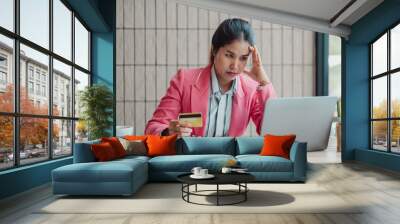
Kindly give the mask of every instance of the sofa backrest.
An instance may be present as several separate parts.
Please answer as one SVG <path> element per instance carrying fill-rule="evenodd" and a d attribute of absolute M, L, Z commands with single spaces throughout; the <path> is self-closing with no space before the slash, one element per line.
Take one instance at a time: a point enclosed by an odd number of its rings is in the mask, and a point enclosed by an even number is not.
<path fill-rule="evenodd" d="M 191 155 L 198 154 L 218 154 L 235 155 L 235 138 L 231 137 L 183 137 L 177 141 L 176 148 L 177 146 L 177 154 L 187 154 Z"/>
<path fill-rule="evenodd" d="M 75 143 L 74 148 L 73 159 L 73 163 L 77 163 L 94 162 L 96 161 L 94 155 L 91 150 L 91 145 L 100 143 L 100 140 L 94 140 L 92 141 L 83 142 L 79 143 Z"/>
<path fill-rule="evenodd" d="M 262 137 L 237 137 L 236 140 L 236 155 L 251 154 L 259 154 L 263 146 L 264 140 L 264 138 Z"/>
<path fill-rule="evenodd" d="M 231 137 L 184 137 L 177 140 L 176 145 L 178 155 L 181 154 L 195 155 L 198 154 L 221 154 L 232 155 L 255 154 L 259 154 L 263 145 L 263 137 L 239 137 L 235 138 Z M 75 143 L 73 159 L 74 163 L 92 162 L 96 161 L 96 160 L 91 150 L 91 144 L 96 144 L 100 143 L 100 140 L 95 140 L 79 143 Z"/>

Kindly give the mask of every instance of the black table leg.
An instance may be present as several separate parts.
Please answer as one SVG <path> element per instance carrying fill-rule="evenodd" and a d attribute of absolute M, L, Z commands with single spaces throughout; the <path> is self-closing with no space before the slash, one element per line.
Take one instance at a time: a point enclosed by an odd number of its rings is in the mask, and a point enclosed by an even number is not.
<path fill-rule="evenodd" d="M 197 186 L 197 184 L 183 184 L 181 185 L 182 197 L 183 200 L 189 203 L 201 205 L 214 205 L 219 206 L 228 205 L 232 205 L 240 203 L 247 201 L 248 195 L 247 197 L 248 187 L 247 182 L 243 183 L 239 183 L 233 185 L 239 185 L 237 191 L 233 190 L 228 190 L 220 189 L 220 184 L 216 184 L 216 190 L 199 190 Z M 215 197 L 216 195 L 216 204 L 205 204 L 193 202 L 190 201 L 190 196 L 191 194 L 197 196 L 204 196 L 206 197 L 211 196 Z M 236 195 L 240 195 L 242 200 L 238 200 L 234 202 L 228 203 L 224 203 L 224 199 L 221 203 L 219 198 L 225 198 L 225 196 L 238 196 Z M 203 192 L 213 192 L 217 194 L 215 195 L 203 194 Z M 194 185 L 196 191 L 190 191 L 190 186 L 191 186 Z"/>
<path fill-rule="evenodd" d="M 247 191 L 248 193 L 247 185 L 247 181 L 245 184 L 245 200 L 243 201 L 247 201 Z"/>
<path fill-rule="evenodd" d="M 184 184 L 182 183 L 181 187 L 182 199 L 184 199 Z"/>
<path fill-rule="evenodd" d="M 188 185 L 187 192 L 188 190 L 187 199 L 189 203 L 190 199 L 189 201 L 190 189 L 190 185 Z"/>
<path fill-rule="evenodd" d="M 219 206 L 219 184 L 217 184 L 217 206 Z"/>

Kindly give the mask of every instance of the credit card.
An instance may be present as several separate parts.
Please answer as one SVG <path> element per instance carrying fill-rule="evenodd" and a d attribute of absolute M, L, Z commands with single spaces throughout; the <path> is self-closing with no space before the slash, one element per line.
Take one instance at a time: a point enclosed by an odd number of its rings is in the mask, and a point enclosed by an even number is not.
<path fill-rule="evenodd" d="M 195 128 L 202 127 L 202 117 L 201 113 L 180 113 L 178 117 L 180 122 L 186 122 L 190 124 L 191 126 Z"/>

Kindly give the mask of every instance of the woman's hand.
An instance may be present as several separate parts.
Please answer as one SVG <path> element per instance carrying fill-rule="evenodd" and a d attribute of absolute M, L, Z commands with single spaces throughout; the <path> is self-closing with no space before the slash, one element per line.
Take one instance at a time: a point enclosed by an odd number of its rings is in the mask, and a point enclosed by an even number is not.
<path fill-rule="evenodd" d="M 188 123 L 179 122 L 178 120 L 171 120 L 169 123 L 168 131 L 168 135 L 172 135 L 176 134 L 179 136 L 177 137 L 191 136 L 192 130 L 192 129 Z"/>
<path fill-rule="evenodd" d="M 257 81 L 261 86 L 263 86 L 269 83 L 270 83 L 270 81 L 262 65 L 261 59 L 258 51 L 256 47 L 250 46 L 249 49 L 252 55 L 252 66 L 251 70 L 249 70 L 245 69 L 244 72 L 245 73 L 250 76 L 253 80 Z"/>

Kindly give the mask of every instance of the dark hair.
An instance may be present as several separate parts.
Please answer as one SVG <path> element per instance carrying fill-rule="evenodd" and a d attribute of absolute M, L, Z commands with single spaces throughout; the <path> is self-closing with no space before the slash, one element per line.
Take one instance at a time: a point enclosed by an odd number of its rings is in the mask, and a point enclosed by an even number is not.
<path fill-rule="evenodd" d="M 230 19 L 225 19 L 218 27 L 214 33 L 212 39 L 212 43 L 209 60 L 210 64 L 212 64 L 214 60 L 214 56 L 219 49 L 220 48 L 234 41 L 234 40 L 238 40 L 242 39 L 248 42 L 252 47 L 255 43 L 254 32 L 249 22 L 239 18 L 234 18 Z"/>

